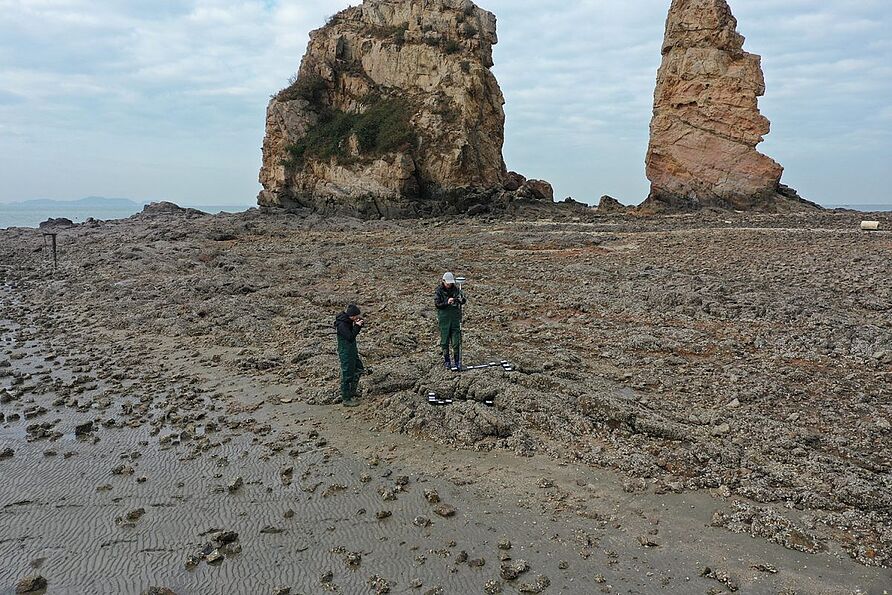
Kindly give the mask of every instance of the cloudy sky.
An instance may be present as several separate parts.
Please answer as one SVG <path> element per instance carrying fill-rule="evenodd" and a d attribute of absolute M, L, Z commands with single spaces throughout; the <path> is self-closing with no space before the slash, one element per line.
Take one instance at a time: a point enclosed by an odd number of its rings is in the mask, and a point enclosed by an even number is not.
<path fill-rule="evenodd" d="M 0 0 L 0 201 L 101 195 L 196 204 L 254 204 L 266 103 L 297 68 L 311 30 L 348 3 L 336 0 Z M 510 169 L 553 182 L 557 196 L 593 202 L 606 193 L 629 203 L 642 201 L 648 189 L 643 167 L 653 91 L 668 0 L 481 0 L 480 4 L 498 15 L 500 40 L 495 53 L 495 71 L 507 99 L 506 160 Z M 889 0 L 731 0 L 749 51 L 762 55 L 768 91 L 760 106 L 774 127 L 760 149 L 786 166 L 784 181 L 809 198 L 827 204 L 891 203 L 892 121 L 892 4 Z"/>

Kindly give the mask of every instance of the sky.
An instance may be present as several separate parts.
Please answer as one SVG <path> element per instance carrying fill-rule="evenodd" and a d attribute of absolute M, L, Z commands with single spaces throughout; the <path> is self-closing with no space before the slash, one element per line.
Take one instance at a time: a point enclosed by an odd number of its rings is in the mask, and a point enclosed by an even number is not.
<path fill-rule="evenodd" d="M 42 198 L 70 199 L 93 195 L 125 197 L 140 201 L 165 200 L 194 205 L 255 204 L 267 101 L 297 69 L 311 31 L 349 3 L 336 0 L 0 0 L 0 202 Z M 669 0 L 480 0 L 479 4 L 498 15 L 500 43 L 495 47 L 493 70 L 507 99 L 505 157 L 509 169 L 553 183 L 558 200 L 568 196 L 593 204 L 606 193 L 628 204 L 643 201 L 650 187 L 643 173 L 654 85 Z M 781 163 L 786 169 L 783 181 L 810 199 L 825 204 L 892 204 L 892 33 L 892 3 L 887 0 L 730 0 L 748 51 L 762 55 L 768 91 L 759 106 L 772 123 L 772 131 L 758 149 Z"/>

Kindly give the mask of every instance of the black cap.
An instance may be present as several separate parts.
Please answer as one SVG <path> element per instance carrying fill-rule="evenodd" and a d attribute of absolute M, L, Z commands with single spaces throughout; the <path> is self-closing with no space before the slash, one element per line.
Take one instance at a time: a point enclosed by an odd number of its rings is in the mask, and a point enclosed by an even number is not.
<path fill-rule="evenodd" d="M 349 317 L 358 316 L 361 314 L 360 309 L 355 304 L 351 304 L 346 308 L 345 312 Z"/>

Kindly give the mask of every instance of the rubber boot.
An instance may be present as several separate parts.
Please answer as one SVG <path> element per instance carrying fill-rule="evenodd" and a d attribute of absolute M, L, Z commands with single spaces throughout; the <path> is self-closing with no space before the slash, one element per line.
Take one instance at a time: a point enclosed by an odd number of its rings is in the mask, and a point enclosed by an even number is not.
<path fill-rule="evenodd" d="M 444 366 L 446 370 L 451 370 L 452 368 L 452 364 L 448 350 L 443 353 L 444 359 Z"/>
<path fill-rule="evenodd" d="M 455 370 L 460 372 L 463 371 L 461 354 L 460 353 L 456 353 L 455 362 Z"/>

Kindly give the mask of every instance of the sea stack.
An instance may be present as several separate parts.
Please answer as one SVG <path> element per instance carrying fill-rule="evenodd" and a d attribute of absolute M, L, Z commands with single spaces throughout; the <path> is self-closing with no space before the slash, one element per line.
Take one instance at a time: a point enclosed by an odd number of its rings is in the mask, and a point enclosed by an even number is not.
<path fill-rule="evenodd" d="M 756 147 L 770 130 L 770 122 L 759 111 L 758 98 L 766 92 L 760 57 L 743 50 L 744 37 L 736 31 L 737 23 L 726 0 L 672 0 L 666 25 L 662 64 L 658 73 L 646 166 L 652 192 L 641 208 L 652 211 L 687 210 L 709 207 L 744 210 L 785 211 L 812 208 L 818 206 L 801 199 L 796 192 L 780 183 L 783 169 L 776 161 L 756 151 Z"/>
<path fill-rule="evenodd" d="M 505 194 L 510 179 L 502 157 L 504 126 L 503 95 L 492 71 L 492 47 L 497 41 L 495 16 L 467 0 L 369 0 L 334 15 L 325 26 L 311 33 L 309 45 L 294 82 L 271 99 L 267 112 L 259 205 L 274 207 L 309 207 L 328 213 L 345 213 L 367 217 L 410 217 L 464 212 Z M 527 185 L 527 194 L 534 195 L 534 189 Z"/>

